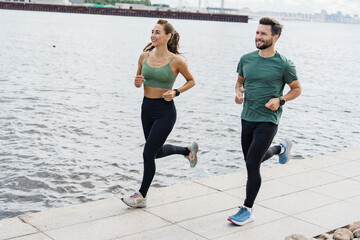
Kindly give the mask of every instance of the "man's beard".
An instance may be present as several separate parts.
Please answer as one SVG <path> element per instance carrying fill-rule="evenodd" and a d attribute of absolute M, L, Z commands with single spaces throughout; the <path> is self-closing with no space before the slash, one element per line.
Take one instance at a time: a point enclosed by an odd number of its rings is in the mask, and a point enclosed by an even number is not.
<path fill-rule="evenodd" d="M 271 40 L 267 40 L 260 46 L 257 45 L 257 40 L 256 40 L 255 44 L 256 42 L 256 47 L 261 50 L 265 49 L 273 45 L 273 41 Z"/>

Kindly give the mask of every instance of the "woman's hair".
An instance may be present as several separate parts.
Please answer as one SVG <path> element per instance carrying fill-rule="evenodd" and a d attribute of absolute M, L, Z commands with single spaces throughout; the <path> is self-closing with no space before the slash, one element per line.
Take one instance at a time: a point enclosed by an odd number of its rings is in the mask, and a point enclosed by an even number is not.
<path fill-rule="evenodd" d="M 179 44 L 180 36 L 179 34 L 170 23 L 166 20 L 161 19 L 157 21 L 157 24 L 161 25 L 163 28 L 165 32 L 165 34 L 171 34 L 171 37 L 167 43 L 167 47 L 169 51 L 175 54 L 179 54 L 178 50 L 179 48 Z M 144 52 L 148 51 L 152 51 L 155 47 L 151 45 L 153 44 L 150 42 L 150 43 L 146 45 L 146 46 L 143 50 Z"/>

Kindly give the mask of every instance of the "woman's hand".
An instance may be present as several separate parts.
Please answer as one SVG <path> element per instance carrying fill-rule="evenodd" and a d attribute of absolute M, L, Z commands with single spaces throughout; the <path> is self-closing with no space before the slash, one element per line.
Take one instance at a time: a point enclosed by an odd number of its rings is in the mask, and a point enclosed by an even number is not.
<path fill-rule="evenodd" d="M 170 101 L 174 99 L 173 98 L 176 96 L 176 92 L 173 90 L 169 90 L 167 91 L 162 95 L 166 101 Z"/>
<path fill-rule="evenodd" d="M 140 75 L 136 75 L 134 83 L 137 88 L 140 88 L 142 85 L 145 79 L 144 78 L 142 74 Z"/>

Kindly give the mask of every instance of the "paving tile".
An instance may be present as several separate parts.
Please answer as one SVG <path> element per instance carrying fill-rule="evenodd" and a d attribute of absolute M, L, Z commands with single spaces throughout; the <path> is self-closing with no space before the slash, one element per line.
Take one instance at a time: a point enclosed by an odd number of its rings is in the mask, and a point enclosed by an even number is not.
<path fill-rule="evenodd" d="M 47 231 L 45 233 L 55 240 L 108 240 L 125 236 L 169 225 L 167 221 L 161 219 L 153 215 L 143 211 L 135 211 L 135 212 L 93 221 L 88 222 L 74 225 L 63 228 Z"/>
<path fill-rule="evenodd" d="M 334 154 L 330 154 L 327 156 L 331 157 L 335 156 L 343 159 L 349 161 L 359 160 L 360 162 L 360 148 L 356 148 L 358 149 L 351 149 L 339 152 L 333 153 Z"/>
<path fill-rule="evenodd" d="M 239 231 L 243 231 L 247 229 L 256 227 L 266 223 L 286 217 L 285 215 L 263 207 L 255 205 L 254 210 L 255 221 L 248 224 L 242 227 L 237 227 L 228 221 L 227 220 L 228 217 L 234 214 L 238 211 L 238 208 L 224 211 L 198 218 L 193 219 L 179 223 L 177 224 L 181 226 L 208 239 L 211 239 Z"/>
<path fill-rule="evenodd" d="M 36 233 L 38 234 L 34 234 L 23 236 L 24 237 L 11 238 L 11 240 L 52 240 L 52 239 L 42 233 Z"/>
<path fill-rule="evenodd" d="M 341 200 L 343 200 L 360 195 L 360 182 L 350 179 L 340 181 L 324 185 L 319 187 L 313 188 L 310 190 L 312 191 L 335 198 Z"/>
<path fill-rule="evenodd" d="M 312 168 L 305 166 L 298 165 L 295 161 L 293 161 L 285 165 L 277 164 L 261 168 L 261 172 L 262 178 L 273 179 L 277 179 L 282 177 L 291 176 L 313 170 Z"/>
<path fill-rule="evenodd" d="M 2 220 L 0 222 L 0 240 L 17 237 L 25 235 L 39 232 L 37 229 L 23 222 L 18 218 L 12 218 L 8 219 Z"/>
<path fill-rule="evenodd" d="M 158 239 L 165 240 L 181 240 L 185 239 L 198 240 L 204 240 L 206 239 L 193 233 L 185 229 L 175 225 L 170 225 L 172 226 L 168 226 L 136 234 L 120 238 L 119 238 L 113 240 L 160 240 Z"/>
<path fill-rule="evenodd" d="M 282 196 L 284 195 L 302 190 L 301 188 L 297 187 L 287 184 L 274 180 L 269 180 L 271 181 L 262 182 L 262 184 L 259 192 L 256 198 L 256 202 L 259 201 L 270 199 L 276 197 Z M 235 196 L 241 196 L 239 197 L 245 198 L 246 192 L 246 186 L 234 189 L 232 189 L 224 192 Z"/>
<path fill-rule="evenodd" d="M 194 181 L 196 182 L 214 189 L 221 190 L 221 191 L 239 187 L 244 186 L 246 183 L 247 176 L 246 172 L 237 172 L 235 173 L 234 173 L 218 176 L 213 177 L 205 179 Z"/>
<path fill-rule="evenodd" d="M 344 163 L 344 159 L 337 156 L 321 155 L 323 156 L 318 156 L 311 158 L 296 160 L 295 164 L 298 166 L 308 167 L 314 169 L 321 169 L 325 167 L 335 166 L 337 165 L 344 164 Z M 347 161 L 345 161 L 345 162 L 349 162 Z"/>
<path fill-rule="evenodd" d="M 352 178 L 354 180 L 360 181 L 360 176 Z"/>
<path fill-rule="evenodd" d="M 297 214 L 294 217 L 325 228 L 328 229 L 327 231 L 335 229 L 349 224 L 356 221 L 359 221 L 360 206 L 344 201 L 341 201 L 309 211 Z"/>
<path fill-rule="evenodd" d="M 208 187 L 192 182 L 187 182 L 189 183 L 180 184 L 162 188 L 151 188 L 147 195 L 147 206 L 152 207 L 157 206 L 188 199 L 209 194 L 218 192 L 218 191 Z"/>
<path fill-rule="evenodd" d="M 357 197 L 346 199 L 346 202 L 349 202 L 357 205 L 360 206 L 360 196 L 357 196 Z M 360 216 L 359 219 L 360 221 Z"/>
<path fill-rule="evenodd" d="M 360 161 L 352 161 L 336 166 L 334 166 L 321 169 L 322 171 L 330 173 L 341 176 L 347 178 L 356 177 L 360 176 Z"/>
<path fill-rule="evenodd" d="M 285 237 L 296 233 L 304 235 L 308 237 L 312 237 L 325 232 L 326 229 L 319 227 L 291 217 L 287 217 L 282 219 L 275 221 L 253 228 L 231 234 L 221 237 L 214 239 L 219 240 L 232 240 L 236 239 L 253 240 L 265 239 L 268 240 L 281 240 L 285 239 Z M 237 228 L 242 228 L 241 226 Z"/>
<path fill-rule="evenodd" d="M 110 199 L 102 200 L 75 205 L 68 207 L 61 208 L 55 209 L 48 211 L 31 214 L 26 216 L 22 217 L 23 220 L 44 231 L 59 228 L 76 224 L 93 220 L 112 216 L 127 213 L 133 209 L 130 209 L 117 198 L 112 198 Z"/>
<path fill-rule="evenodd" d="M 266 207 L 277 211 L 286 214 L 291 215 L 302 212 L 332 203 L 336 202 L 337 200 L 333 198 L 309 191 L 310 190 L 303 190 L 305 191 L 298 192 L 267 200 L 259 202 L 258 201 L 258 205 Z"/>
<path fill-rule="evenodd" d="M 277 181 L 281 182 L 298 187 L 304 189 L 312 188 L 315 187 L 334 182 L 339 181 L 344 179 L 345 178 L 336 175 L 324 172 L 317 170 L 314 170 L 303 173 L 294 175 L 295 176 L 290 176 L 277 179 Z"/>
<path fill-rule="evenodd" d="M 158 216 L 171 222 L 179 222 L 190 219 L 233 208 L 235 208 L 242 203 L 241 199 L 224 193 L 218 192 L 220 193 L 211 194 L 204 196 L 178 202 L 151 208 L 147 208 L 146 211 L 150 212 Z"/>

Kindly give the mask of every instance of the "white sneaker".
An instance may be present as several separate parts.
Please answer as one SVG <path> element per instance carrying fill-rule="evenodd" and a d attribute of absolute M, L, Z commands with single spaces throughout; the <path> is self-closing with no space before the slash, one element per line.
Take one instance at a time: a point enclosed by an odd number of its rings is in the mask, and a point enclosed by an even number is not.
<path fill-rule="evenodd" d="M 132 195 L 131 195 L 128 197 L 121 198 L 122 201 L 127 205 L 134 208 L 142 208 L 146 207 L 146 198 L 144 198 L 140 192 L 136 192 Z"/>

